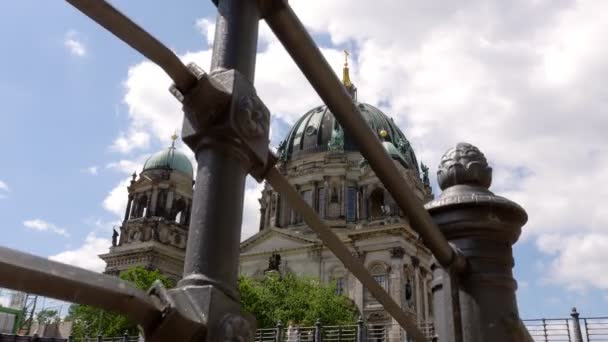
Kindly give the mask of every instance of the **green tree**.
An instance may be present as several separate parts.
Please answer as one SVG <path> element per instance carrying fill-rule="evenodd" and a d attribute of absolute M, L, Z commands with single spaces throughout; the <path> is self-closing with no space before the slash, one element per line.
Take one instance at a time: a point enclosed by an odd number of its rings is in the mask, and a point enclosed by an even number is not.
<path fill-rule="evenodd" d="M 57 310 L 45 309 L 41 309 L 36 315 L 36 321 L 40 324 L 47 324 L 56 323 L 60 321 L 60 318 Z"/>
<path fill-rule="evenodd" d="M 247 277 L 240 277 L 239 282 L 239 289 L 244 311 L 252 314 L 256 317 L 258 328 L 265 328 L 274 327 L 279 319 L 285 323 L 292 320 L 297 325 L 310 326 L 319 318 L 324 325 L 354 324 L 358 317 L 358 311 L 353 301 L 342 295 L 336 294 L 335 284 L 323 284 L 316 279 L 289 274 L 282 276 L 272 272 L 260 281 Z"/>
<path fill-rule="evenodd" d="M 99 332 L 104 336 L 117 336 L 122 335 L 126 330 L 131 335 L 137 335 L 137 324 L 125 316 L 112 312 L 81 304 L 75 304 L 70 306 L 66 320 L 73 320 L 72 335 L 77 338 L 82 338 L 86 336 L 96 336 Z M 119 275 L 120 279 L 130 282 L 136 287 L 145 290 L 151 287 L 153 281 L 160 280 L 168 288 L 172 287 L 175 285 L 157 270 L 149 270 L 142 267 L 135 267 L 124 271 Z"/>

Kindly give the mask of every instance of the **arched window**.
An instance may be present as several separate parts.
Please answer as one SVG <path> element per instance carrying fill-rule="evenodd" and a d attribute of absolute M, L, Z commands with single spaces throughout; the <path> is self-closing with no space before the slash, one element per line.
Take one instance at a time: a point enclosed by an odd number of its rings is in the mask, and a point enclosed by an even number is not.
<path fill-rule="evenodd" d="M 181 223 L 182 216 L 184 215 L 184 211 L 186 207 L 185 201 L 181 198 L 179 198 L 175 203 L 172 210 L 173 212 L 171 219 L 172 220 L 173 220 L 177 223 Z"/>
<path fill-rule="evenodd" d="M 136 218 L 137 216 L 137 218 L 145 216 L 147 209 L 148 198 L 146 195 L 142 195 L 138 200 L 137 208 L 138 207 Z"/>
<path fill-rule="evenodd" d="M 388 290 L 388 269 L 386 265 L 382 263 L 378 262 L 371 265 L 370 273 L 375 280 L 386 290 Z M 364 292 L 364 297 L 366 305 L 371 305 L 378 304 L 377 300 L 371 294 L 366 288 Z"/>
<path fill-rule="evenodd" d="M 336 266 L 331 272 L 331 274 L 330 281 L 334 283 L 335 285 L 336 294 L 341 295 L 345 295 L 347 290 L 346 274 L 345 273 L 344 269 L 342 267 Z"/>
<path fill-rule="evenodd" d="M 381 188 L 375 188 L 371 193 L 369 197 L 369 213 L 372 218 L 377 218 L 383 216 L 385 203 L 384 196 L 384 190 Z"/>

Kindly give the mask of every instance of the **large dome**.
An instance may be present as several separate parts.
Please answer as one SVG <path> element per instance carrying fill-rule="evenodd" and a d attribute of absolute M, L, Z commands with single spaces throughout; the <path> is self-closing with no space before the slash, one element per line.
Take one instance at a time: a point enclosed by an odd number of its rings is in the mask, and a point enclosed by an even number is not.
<path fill-rule="evenodd" d="M 291 129 L 285 140 L 280 147 L 281 158 L 285 161 L 294 160 L 310 154 L 335 149 L 351 152 L 359 151 L 357 145 L 348 132 L 343 132 L 342 128 L 327 107 L 323 105 L 310 110 L 299 119 Z M 398 128 L 392 119 L 388 117 L 376 107 L 365 103 L 356 103 L 361 113 L 371 128 L 378 136 L 389 155 L 407 168 L 419 171 L 415 154 L 403 132 Z M 342 145 L 336 147 L 336 143 Z"/>
<path fill-rule="evenodd" d="M 158 169 L 168 169 L 182 172 L 191 177 L 193 177 L 193 168 L 191 162 L 185 154 L 177 150 L 173 146 L 156 153 L 149 157 L 144 164 L 143 171 Z"/>

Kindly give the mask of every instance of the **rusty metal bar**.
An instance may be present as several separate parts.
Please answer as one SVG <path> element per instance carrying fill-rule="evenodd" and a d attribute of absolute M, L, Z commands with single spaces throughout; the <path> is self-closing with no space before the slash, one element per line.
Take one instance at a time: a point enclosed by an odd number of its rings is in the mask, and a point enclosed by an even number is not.
<path fill-rule="evenodd" d="M 161 311 L 152 301 L 145 292 L 134 287 L 130 284 L 115 277 L 97 273 L 14 250 L 0 246 L 0 287 L 7 288 L 59 299 L 93 306 L 127 315 L 145 328 L 149 328 L 159 322 L 161 317 Z"/>
<path fill-rule="evenodd" d="M 362 154 L 369 162 L 373 170 L 411 222 L 411 226 L 420 236 L 442 266 L 446 268 L 452 267 L 459 271 L 465 270 L 466 260 L 454 251 L 432 220 L 430 216 L 415 196 L 367 123 L 355 105 L 352 99 L 298 18 L 289 5 L 286 3 L 273 11 L 269 11 L 264 18 L 272 30 L 284 46 L 310 83 L 346 131 L 353 136 L 360 149 Z"/>
<path fill-rule="evenodd" d="M 345 266 L 370 292 L 399 323 L 413 338 L 416 341 L 428 341 L 418 328 L 416 322 L 412 317 L 407 315 L 401 308 L 371 275 L 362 263 L 353 256 L 349 250 L 343 243 L 317 215 L 313 209 L 306 203 L 283 175 L 275 168 L 271 168 L 265 176 L 270 185 L 282 195 L 286 197 L 289 205 L 299 213 L 310 228 L 315 231 L 323 242 Z"/>

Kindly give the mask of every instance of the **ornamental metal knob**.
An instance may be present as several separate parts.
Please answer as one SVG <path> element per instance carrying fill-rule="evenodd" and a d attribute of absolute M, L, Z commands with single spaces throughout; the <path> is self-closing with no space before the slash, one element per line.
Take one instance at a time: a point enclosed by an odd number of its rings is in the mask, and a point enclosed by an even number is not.
<path fill-rule="evenodd" d="M 455 147 L 450 149 L 444 154 L 438 167 L 437 176 L 439 186 L 443 190 L 456 185 L 473 185 L 483 187 L 487 189 L 490 187 L 492 179 L 492 169 L 488 164 L 484 154 L 476 147 L 468 143 L 458 143 Z"/>

